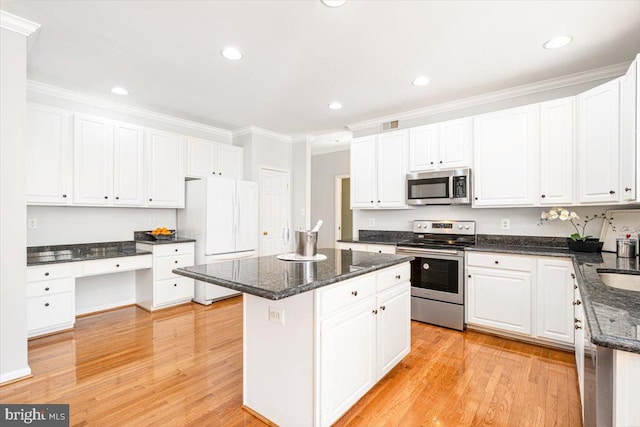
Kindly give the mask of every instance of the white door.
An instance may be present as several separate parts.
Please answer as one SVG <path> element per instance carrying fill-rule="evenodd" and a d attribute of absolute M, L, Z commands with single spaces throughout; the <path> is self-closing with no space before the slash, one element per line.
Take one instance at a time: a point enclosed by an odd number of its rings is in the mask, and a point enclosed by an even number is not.
<path fill-rule="evenodd" d="M 263 256 L 285 253 L 289 252 L 294 236 L 290 229 L 290 175 L 289 171 L 263 167 L 260 170 L 260 189 L 259 193 L 260 203 L 260 255 Z M 289 232 L 289 242 L 285 242 L 286 232 Z"/>
<path fill-rule="evenodd" d="M 258 247 L 258 188 L 257 183 L 249 181 L 237 181 L 237 198 L 235 214 L 236 218 L 235 222 L 236 226 L 236 251 L 255 251 Z"/>
<path fill-rule="evenodd" d="M 183 164 L 184 156 L 184 140 L 183 136 L 153 130 L 149 130 L 148 135 L 148 159 L 147 163 L 148 173 L 148 196 L 147 205 L 157 207 L 171 207 L 184 208 L 185 177 Z"/>
<path fill-rule="evenodd" d="M 113 124 L 106 119 L 77 114 L 74 121 L 74 204 L 105 205 L 112 204 L 113 182 Z"/>
<path fill-rule="evenodd" d="M 406 186 L 407 156 L 406 158 L 407 134 L 406 130 L 377 136 L 377 148 L 376 152 L 377 160 L 376 172 L 377 176 L 377 197 L 376 201 L 378 207 L 406 207 Z"/>
<path fill-rule="evenodd" d="M 71 200 L 72 140 L 70 132 L 71 126 L 71 112 L 40 105 L 29 104 L 27 111 L 27 123 L 25 148 L 26 164 L 26 199 L 28 204 L 68 204 Z"/>
<path fill-rule="evenodd" d="M 471 136 L 471 119 L 467 118 L 463 119 L 444 122 L 440 124 L 439 152 L 438 167 L 442 169 L 445 168 L 458 168 L 470 166 Z"/>
<path fill-rule="evenodd" d="M 374 208 L 376 204 L 374 200 L 376 196 L 375 192 L 376 180 L 375 166 L 376 152 L 376 140 L 375 136 L 352 139 L 351 148 L 351 170 L 351 208 Z"/>
<path fill-rule="evenodd" d="M 537 262 L 537 269 L 536 286 L 537 290 L 536 307 L 536 336 L 568 344 L 574 344 L 574 312 L 572 303 L 574 291 L 573 286 L 571 261 L 563 259 L 539 258 Z"/>
<path fill-rule="evenodd" d="M 236 252 L 235 238 L 236 228 L 235 223 L 236 201 L 236 181 L 231 179 L 214 176 L 207 178 L 207 187 L 206 191 L 207 203 L 206 207 L 205 244 L 205 256 L 225 253 Z"/>
<path fill-rule="evenodd" d="M 573 203 L 574 163 L 574 98 L 565 98 L 540 104 L 540 186 L 539 205 L 556 205 Z"/>
<path fill-rule="evenodd" d="M 620 79 L 615 79 L 581 94 L 577 98 L 578 136 L 577 142 L 578 162 L 578 203 L 616 202 L 619 200 L 619 107 L 619 89 Z"/>
<path fill-rule="evenodd" d="M 189 137 L 188 136 L 186 144 L 187 158 L 186 176 L 197 178 L 203 178 L 214 174 L 214 170 L 212 162 L 214 157 L 215 144 L 209 141 L 197 138 Z"/>
<path fill-rule="evenodd" d="M 410 286 L 408 282 L 402 285 L 397 286 L 378 296 L 378 301 L 377 308 L 378 312 L 377 325 L 377 377 L 381 378 L 401 360 L 410 351 L 411 339 L 411 307 Z"/>
<path fill-rule="evenodd" d="M 142 128 L 122 123 L 116 123 L 114 127 L 114 137 L 113 194 L 114 198 L 113 202 L 115 205 L 134 206 L 143 206 L 145 195 L 144 190 L 145 168 L 144 157 L 144 132 Z"/>
<path fill-rule="evenodd" d="M 637 109 L 637 70 L 638 60 L 636 59 L 631 65 L 624 77 L 622 78 L 620 88 L 620 164 L 622 200 L 629 201 L 636 199 L 636 138 L 637 126 L 636 121 Z"/>
<path fill-rule="evenodd" d="M 217 149 L 217 173 L 223 176 L 241 180 L 243 177 L 243 148 L 230 145 L 218 144 Z"/>
<path fill-rule="evenodd" d="M 409 171 L 426 171 L 435 170 L 438 166 L 439 124 L 416 127 L 409 130 Z"/>

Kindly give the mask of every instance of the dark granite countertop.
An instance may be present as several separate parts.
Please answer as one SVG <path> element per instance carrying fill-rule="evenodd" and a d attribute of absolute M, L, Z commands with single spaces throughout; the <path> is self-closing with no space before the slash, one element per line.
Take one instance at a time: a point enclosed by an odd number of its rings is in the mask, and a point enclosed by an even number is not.
<path fill-rule="evenodd" d="M 272 300 L 278 300 L 342 281 L 377 270 L 410 261 L 414 257 L 354 251 L 347 251 L 332 249 L 319 249 L 318 253 L 326 255 L 326 260 L 315 262 L 291 262 L 279 260 L 274 256 L 268 256 L 201 265 L 176 269 L 174 273 Z"/>
<path fill-rule="evenodd" d="M 45 246 L 27 247 L 27 266 L 44 265 L 49 264 L 84 261 L 120 257 L 144 255 L 150 255 L 152 252 L 136 249 L 135 241 L 121 241 L 117 242 L 106 242 L 83 244 L 77 244 Z"/>
<path fill-rule="evenodd" d="M 359 230 L 359 239 L 342 239 L 337 242 L 349 243 L 366 244 L 396 245 L 399 242 L 413 239 L 413 233 L 409 231 L 396 231 L 374 230 Z"/>
<path fill-rule="evenodd" d="M 154 245 L 170 244 L 183 243 L 195 242 L 195 239 L 180 237 L 173 236 L 172 238 L 164 240 L 155 240 L 152 236 L 148 235 L 146 231 L 135 231 L 134 234 L 134 240 L 139 243 Z"/>

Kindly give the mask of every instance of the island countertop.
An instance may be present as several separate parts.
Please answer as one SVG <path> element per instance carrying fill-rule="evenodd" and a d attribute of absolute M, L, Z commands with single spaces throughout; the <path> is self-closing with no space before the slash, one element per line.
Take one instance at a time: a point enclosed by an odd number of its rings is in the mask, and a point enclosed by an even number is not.
<path fill-rule="evenodd" d="M 319 249 L 318 253 L 327 256 L 326 260 L 310 262 L 298 262 L 284 261 L 272 256 L 234 260 L 175 269 L 173 273 L 272 300 L 278 300 L 312 290 L 374 271 L 414 260 L 411 256 L 385 254 L 332 249 Z"/>

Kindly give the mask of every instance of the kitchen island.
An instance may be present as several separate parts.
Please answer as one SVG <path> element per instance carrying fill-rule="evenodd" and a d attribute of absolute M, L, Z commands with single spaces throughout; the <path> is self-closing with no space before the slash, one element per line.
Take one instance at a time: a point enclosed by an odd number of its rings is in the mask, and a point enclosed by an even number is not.
<path fill-rule="evenodd" d="M 271 256 L 239 260 L 175 269 L 177 274 L 244 292 L 243 303 L 243 404 L 246 409 L 266 421 L 282 426 L 330 426 L 410 352 L 410 256 L 404 256 L 329 249 L 322 249 L 317 252 L 327 258 L 317 262 L 286 262 Z"/>

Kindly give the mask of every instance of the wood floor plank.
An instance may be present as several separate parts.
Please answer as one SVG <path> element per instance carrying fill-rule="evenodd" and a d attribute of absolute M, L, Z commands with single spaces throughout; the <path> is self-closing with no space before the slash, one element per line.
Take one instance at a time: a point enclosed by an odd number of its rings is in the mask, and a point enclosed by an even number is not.
<path fill-rule="evenodd" d="M 72 331 L 31 340 L 29 344 L 29 361 L 34 377 L 0 388 L 0 402 L 5 403 L 69 403 L 72 426 L 225 426 L 262 427 L 267 425 L 242 409 L 242 298 L 238 297 L 205 307 L 193 303 L 153 313 L 130 307 L 80 318 Z M 581 426 L 580 403 L 572 354 L 470 331 L 458 332 L 412 321 L 412 352 L 337 422 L 335 426 L 481 426 L 529 426 L 540 425 Z"/>

